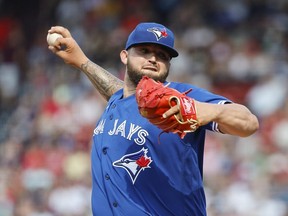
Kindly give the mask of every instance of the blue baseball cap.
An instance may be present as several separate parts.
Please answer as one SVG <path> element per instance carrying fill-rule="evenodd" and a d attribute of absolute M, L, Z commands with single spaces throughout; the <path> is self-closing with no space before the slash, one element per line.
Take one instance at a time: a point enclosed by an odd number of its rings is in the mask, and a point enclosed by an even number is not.
<path fill-rule="evenodd" d="M 125 49 L 127 50 L 131 47 L 135 45 L 144 44 L 157 44 L 163 46 L 168 52 L 171 56 L 172 57 L 176 57 L 180 54 L 174 49 L 174 35 L 172 31 L 166 27 L 160 24 L 147 22 L 148 23 L 142 23 L 138 24 L 134 30 L 130 34 L 126 43 Z"/>

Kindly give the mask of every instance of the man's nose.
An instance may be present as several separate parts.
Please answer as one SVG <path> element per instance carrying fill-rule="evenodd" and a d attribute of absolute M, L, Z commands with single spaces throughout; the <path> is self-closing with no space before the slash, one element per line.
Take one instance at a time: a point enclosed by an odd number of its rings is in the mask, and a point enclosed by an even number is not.
<path fill-rule="evenodd" d="M 149 56 L 149 61 L 156 62 L 157 58 L 156 54 L 153 52 L 151 52 Z"/>

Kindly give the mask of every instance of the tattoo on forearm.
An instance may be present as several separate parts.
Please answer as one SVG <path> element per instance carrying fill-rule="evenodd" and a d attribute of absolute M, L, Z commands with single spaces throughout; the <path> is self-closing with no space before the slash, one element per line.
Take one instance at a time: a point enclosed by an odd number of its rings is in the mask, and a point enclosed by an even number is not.
<path fill-rule="evenodd" d="M 94 63 L 90 61 L 85 62 L 87 63 L 81 65 L 81 69 L 87 76 L 92 83 L 103 97 L 108 101 L 111 96 L 113 94 L 120 89 L 123 88 L 123 81 L 119 79 L 101 67 Z"/>

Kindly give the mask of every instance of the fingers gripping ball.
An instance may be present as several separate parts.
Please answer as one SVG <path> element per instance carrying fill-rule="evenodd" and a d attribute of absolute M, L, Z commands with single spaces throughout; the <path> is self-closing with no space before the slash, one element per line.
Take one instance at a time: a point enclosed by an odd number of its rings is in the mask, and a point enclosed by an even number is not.
<path fill-rule="evenodd" d="M 163 85 L 163 83 L 157 82 L 150 78 L 145 75 L 141 80 L 137 86 L 136 91 L 136 100 L 138 104 L 138 108 L 141 115 L 149 120 L 153 124 L 165 132 L 170 132 L 177 133 L 182 138 L 187 134 L 185 133 L 193 132 L 197 130 L 199 126 L 197 119 L 196 109 L 194 100 L 186 95 L 189 92 L 181 93 L 176 90 Z M 163 114 L 173 106 L 178 106 L 179 113 L 178 113 L 166 118 L 163 117 Z"/>
<path fill-rule="evenodd" d="M 56 33 L 48 33 L 47 36 L 47 41 L 48 45 L 53 46 L 55 46 L 56 41 L 58 38 L 62 38 L 64 37 L 60 34 Z"/>

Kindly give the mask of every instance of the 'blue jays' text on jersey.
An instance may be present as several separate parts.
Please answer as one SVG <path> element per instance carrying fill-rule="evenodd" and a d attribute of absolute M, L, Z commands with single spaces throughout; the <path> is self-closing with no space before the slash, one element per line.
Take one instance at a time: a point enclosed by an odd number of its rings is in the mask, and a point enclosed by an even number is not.
<path fill-rule="evenodd" d="M 202 216 L 206 215 L 206 209 L 205 198 L 202 180 L 203 155 L 204 149 L 205 129 L 217 131 L 217 124 L 212 122 L 207 125 L 200 127 L 195 133 L 188 133 L 182 140 L 177 134 L 169 133 L 164 133 L 160 135 L 160 144 L 158 140 L 161 130 L 149 122 L 139 114 L 136 102 L 135 95 L 123 98 L 123 90 L 120 90 L 111 97 L 105 110 L 102 116 L 99 120 L 94 131 L 93 137 L 92 158 L 92 177 L 93 181 L 92 192 L 92 208 L 94 216 L 142 216 L 147 215 L 174 216 Z M 175 83 L 170 83 L 169 87 L 174 88 L 183 93 L 190 88 L 194 89 L 187 95 L 197 100 L 204 102 L 219 104 L 229 102 L 226 98 L 211 93 L 205 90 L 187 84 Z"/>

